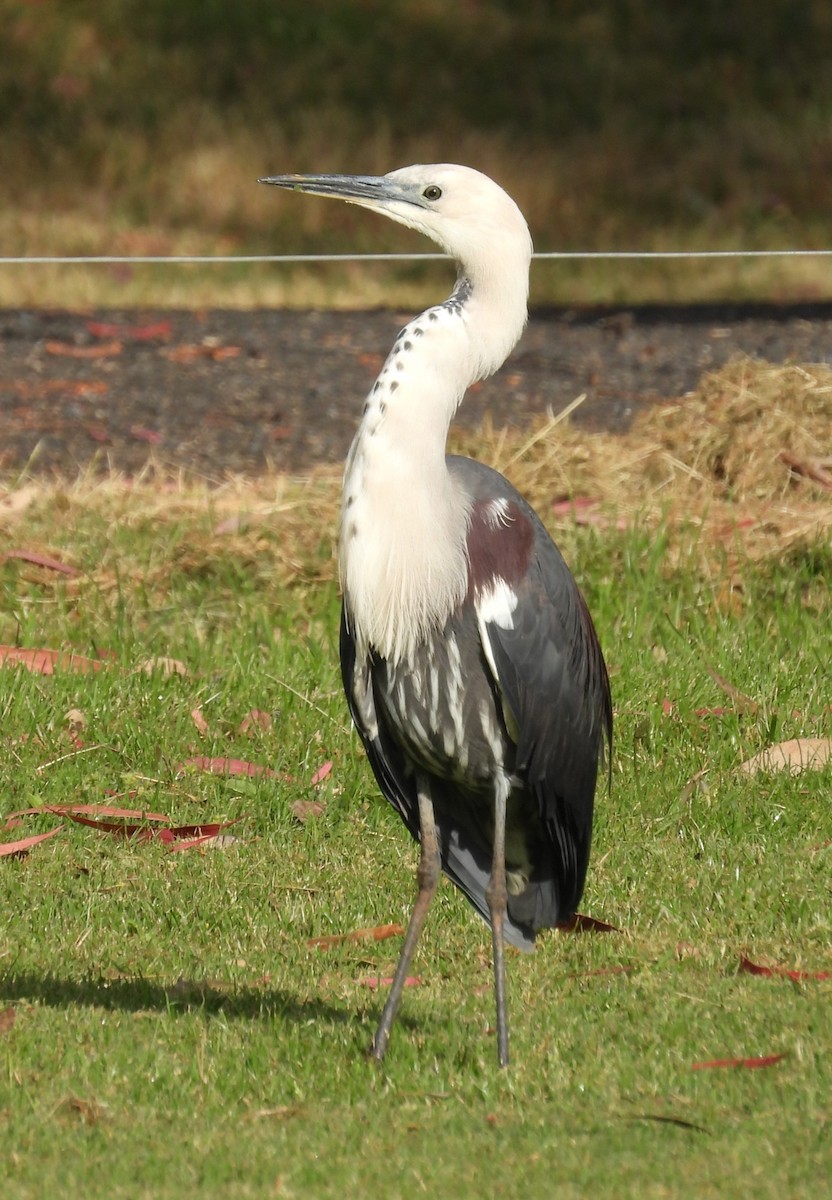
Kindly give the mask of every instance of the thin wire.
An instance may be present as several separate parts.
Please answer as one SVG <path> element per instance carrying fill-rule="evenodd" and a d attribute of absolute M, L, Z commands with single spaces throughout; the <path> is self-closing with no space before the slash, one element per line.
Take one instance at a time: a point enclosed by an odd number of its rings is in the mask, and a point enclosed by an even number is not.
<path fill-rule="evenodd" d="M 59 265 L 91 266 L 96 265 L 213 265 L 268 263 L 281 264 L 367 262 L 411 262 L 445 260 L 449 256 L 436 253 L 407 254 L 399 253 L 369 253 L 362 254 L 211 255 L 145 255 L 129 256 L 107 255 L 77 256 L 0 256 L 0 266 Z M 532 257 L 540 261 L 563 260 L 644 260 L 760 258 L 793 257 L 832 257 L 832 249 L 797 249 L 751 250 L 731 250 L 607 251 L 537 252 Z"/>

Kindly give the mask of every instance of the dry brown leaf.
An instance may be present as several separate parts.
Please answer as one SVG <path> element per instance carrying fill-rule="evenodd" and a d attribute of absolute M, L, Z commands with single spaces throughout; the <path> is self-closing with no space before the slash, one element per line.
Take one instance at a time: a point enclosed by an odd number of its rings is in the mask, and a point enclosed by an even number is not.
<path fill-rule="evenodd" d="M 238 357 L 241 353 L 241 347 L 228 345 L 222 346 L 205 342 L 201 344 L 182 344 L 162 351 L 163 355 L 171 361 L 182 364 L 191 363 L 199 359 L 206 358 L 216 362 Z"/>
<path fill-rule="evenodd" d="M 758 711 L 758 704 L 750 697 L 741 691 L 709 665 L 705 664 L 706 671 L 714 681 L 735 703 L 739 711 L 753 714 Z"/>
<path fill-rule="evenodd" d="M 832 476 L 826 468 L 826 464 L 818 460 L 799 460 L 795 456 L 784 451 L 779 456 L 780 460 L 791 469 L 794 474 L 804 476 L 827 490 L 832 490 Z"/>
<path fill-rule="evenodd" d="M 282 1105 L 276 1107 L 257 1110 L 251 1113 L 251 1120 L 258 1120 L 269 1119 L 276 1120 L 283 1120 L 298 1115 L 301 1111 L 300 1106 Z"/>
<path fill-rule="evenodd" d="M 805 770 L 819 770 L 828 762 L 832 760 L 832 739 L 818 738 L 799 738 L 785 741 L 769 747 L 740 764 L 743 772 L 750 775 L 762 772 L 788 771 L 792 773 L 799 773 Z"/>
<path fill-rule="evenodd" d="M 357 981 L 360 986 L 365 986 L 374 991 L 382 987 L 388 987 L 392 985 L 393 981 L 393 976 L 366 976 Z M 421 976 L 407 976 L 404 981 L 404 987 L 416 987 L 421 985 L 423 981 Z"/>
<path fill-rule="evenodd" d="M 11 492 L 0 495 L 0 517 L 12 517 L 21 515 L 40 493 L 40 488 L 33 484 L 28 484 Z"/>
<path fill-rule="evenodd" d="M 271 728 L 272 722 L 271 716 L 268 712 L 256 709 L 252 709 L 242 720 L 238 728 L 238 733 L 242 735 L 249 734 L 259 730 L 266 732 Z"/>
<path fill-rule="evenodd" d="M 104 661 L 89 658 L 66 651 L 6 646 L 0 646 L 0 665 L 20 665 L 34 674 L 51 675 L 57 670 L 83 673 L 100 670 L 105 665 Z"/>
<path fill-rule="evenodd" d="M 67 1097 L 59 1106 L 62 1110 L 74 1114 L 84 1125 L 95 1125 L 105 1116 L 108 1106 L 93 1099 L 88 1100 L 80 1097 Z"/>
<path fill-rule="evenodd" d="M 12 1029 L 16 1019 L 16 1010 L 12 1005 L 0 1011 L 0 1035 L 7 1033 Z"/>
<path fill-rule="evenodd" d="M 141 664 L 139 669 L 149 676 L 158 673 L 166 677 L 173 675 L 187 676 L 189 672 L 187 666 L 179 660 L 169 657 L 162 656 L 152 658 Z"/>
<path fill-rule="evenodd" d="M 137 440 L 146 442 L 152 445 L 159 445 L 163 443 L 165 439 L 164 434 L 156 430 L 149 429 L 145 427 L 137 425 L 132 425 L 129 430 L 130 436 Z"/>
<path fill-rule="evenodd" d="M 191 717 L 200 735 L 203 736 L 207 735 L 209 731 L 209 727 L 208 723 L 204 717 L 201 708 L 197 706 L 191 712 Z"/>
<path fill-rule="evenodd" d="M 87 723 L 87 719 L 83 711 L 77 708 L 73 708 L 64 713 L 64 721 L 68 727 L 71 734 L 75 735 L 83 731 L 86 727 Z"/>
<path fill-rule="evenodd" d="M 306 823 L 310 818 L 319 816 L 324 812 L 326 807 L 325 803 L 315 800 L 297 800 L 291 806 L 292 812 L 296 819 L 302 823 Z"/>

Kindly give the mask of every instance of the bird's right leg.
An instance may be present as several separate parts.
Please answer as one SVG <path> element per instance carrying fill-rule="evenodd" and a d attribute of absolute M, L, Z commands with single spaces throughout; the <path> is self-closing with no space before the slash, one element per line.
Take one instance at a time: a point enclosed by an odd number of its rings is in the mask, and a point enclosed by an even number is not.
<path fill-rule="evenodd" d="M 491 919 L 497 1026 L 497 1045 L 498 1065 L 505 1068 L 509 1062 L 509 1039 L 506 988 L 504 925 L 507 907 L 507 893 L 505 863 L 505 833 L 507 800 L 509 789 L 507 780 L 502 776 L 497 779 L 495 789 L 495 811 L 492 868 L 486 894 Z"/>
<path fill-rule="evenodd" d="M 393 982 L 370 1050 L 370 1056 L 380 1061 L 384 1056 L 407 977 L 409 968 L 432 900 L 440 878 L 440 851 L 429 782 L 423 775 L 417 774 L 416 780 L 420 820 L 421 852 L 417 876 L 418 894 L 410 920 Z"/>

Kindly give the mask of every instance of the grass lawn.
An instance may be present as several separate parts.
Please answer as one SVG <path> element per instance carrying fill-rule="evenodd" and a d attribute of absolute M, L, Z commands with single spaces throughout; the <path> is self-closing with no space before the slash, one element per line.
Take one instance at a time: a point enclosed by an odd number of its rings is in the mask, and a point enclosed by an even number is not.
<path fill-rule="evenodd" d="M 310 940 L 406 921 L 415 886 L 415 848 L 378 793 L 347 718 L 337 667 L 337 593 L 331 557 L 335 476 L 302 485 L 273 480 L 219 494 L 145 484 L 11 485 L 0 506 L 0 551 L 25 550 L 30 557 L 0 560 L 0 644 L 59 649 L 102 661 L 97 671 L 0 669 L 0 794 L 3 814 L 50 805 L 106 804 L 168 815 L 176 826 L 232 821 L 221 842 L 178 851 L 159 839 L 123 839 L 40 812 L 2 830 L 3 842 L 62 827 L 26 855 L 0 858 L 0 1164 L 4 1197 L 329 1196 L 816 1196 L 832 1170 L 832 826 L 829 770 L 743 774 L 739 762 L 783 739 L 832 735 L 830 553 L 828 531 L 752 560 L 737 535 L 704 556 L 702 525 L 652 513 L 582 526 L 561 520 L 558 536 L 583 585 L 610 663 L 617 721 L 611 793 L 600 792 L 593 856 L 582 909 L 619 931 L 546 935 L 533 955 L 509 954 L 512 1067 L 496 1069 L 488 930 L 446 883 L 432 912 L 385 1064 L 374 1068 L 363 1057 L 383 1000 L 371 983 L 392 973 L 401 939 L 340 941 L 322 950 Z M 184 760 L 213 757 L 264 766 L 274 775 L 214 774 Z M 69 577 L 30 560 L 45 553 L 80 572 Z M 743 959 L 795 973 L 759 975 L 740 968 Z"/>

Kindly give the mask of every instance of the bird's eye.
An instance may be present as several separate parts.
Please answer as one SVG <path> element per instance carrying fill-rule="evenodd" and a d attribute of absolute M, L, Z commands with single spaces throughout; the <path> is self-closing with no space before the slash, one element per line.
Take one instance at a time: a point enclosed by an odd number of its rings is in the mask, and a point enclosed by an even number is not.
<path fill-rule="evenodd" d="M 438 200 L 442 195 L 442 189 L 436 185 L 428 185 L 422 193 L 424 198 L 430 201 Z"/>

